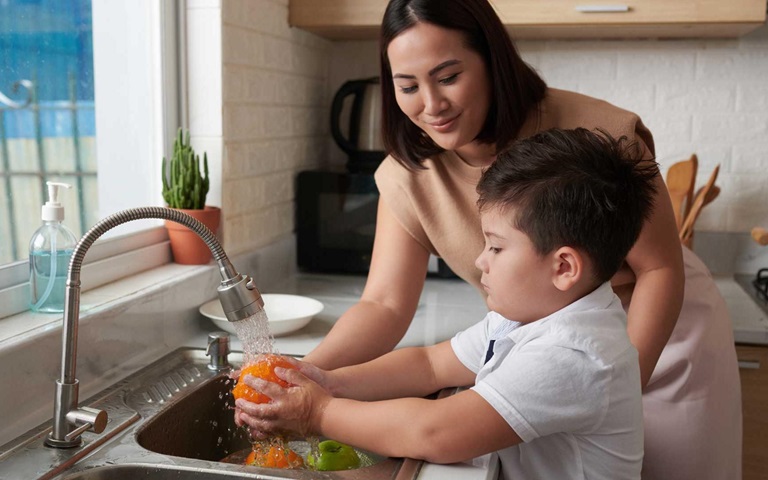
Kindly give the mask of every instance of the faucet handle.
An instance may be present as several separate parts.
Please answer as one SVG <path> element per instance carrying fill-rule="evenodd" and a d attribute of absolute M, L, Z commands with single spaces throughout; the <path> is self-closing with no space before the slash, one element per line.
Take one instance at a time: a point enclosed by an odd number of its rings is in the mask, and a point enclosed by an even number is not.
<path fill-rule="evenodd" d="M 208 365 L 206 366 L 211 370 L 219 371 L 228 370 L 232 367 L 231 366 L 228 361 L 228 355 L 230 351 L 229 343 L 230 337 L 227 332 L 219 331 L 209 333 L 207 346 L 205 354 L 211 357 Z"/>
<path fill-rule="evenodd" d="M 96 409 L 88 407 L 82 407 L 69 413 L 65 416 L 71 424 L 77 426 L 77 428 L 65 435 L 65 440 L 70 442 L 75 440 L 83 433 L 90 430 L 97 434 L 103 432 L 108 421 L 108 416 L 106 411 Z"/>

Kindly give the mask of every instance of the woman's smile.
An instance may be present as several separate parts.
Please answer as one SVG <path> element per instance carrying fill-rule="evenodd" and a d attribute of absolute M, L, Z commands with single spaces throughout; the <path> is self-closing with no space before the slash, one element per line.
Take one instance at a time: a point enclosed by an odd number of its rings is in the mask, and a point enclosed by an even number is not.
<path fill-rule="evenodd" d="M 454 128 L 458 123 L 457 121 L 460 115 L 457 115 L 452 117 L 429 122 L 427 123 L 431 128 L 440 133 L 446 133 L 454 129 Z"/>

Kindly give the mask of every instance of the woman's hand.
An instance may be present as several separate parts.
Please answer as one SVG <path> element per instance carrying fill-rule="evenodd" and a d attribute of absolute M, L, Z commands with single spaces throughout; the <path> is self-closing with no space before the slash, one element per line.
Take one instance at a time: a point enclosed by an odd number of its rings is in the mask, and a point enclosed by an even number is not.
<path fill-rule="evenodd" d="M 296 366 L 296 368 L 309 379 L 313 381 L 330 393 L 335 396 L 338 394 L 339 385 L 335 379 L 332 371 L 324 370 L 310 363 L 304 362 L 291 357 L 287 357 L 290 363 Z"/>
<path fill-rule="evenodd" d="M 274 383 L 248 375 L 242 380 L 250 387 L 271 398 L 271 403 L 256 404 L 240 398 L 236 402 L 235 422 L 239 425 L 247 426 L 253 438 L 262 439 L 278 434 L 295 434 L 302 437 L 320 433 L 320 423 L 324 409 L 333 397 L 328 391 L 300 371 L 277 367 L 274 372 L 278 377 L 293 385 L 285 388 Z M 313 370 L 313 374 L 319 373 Z"/>

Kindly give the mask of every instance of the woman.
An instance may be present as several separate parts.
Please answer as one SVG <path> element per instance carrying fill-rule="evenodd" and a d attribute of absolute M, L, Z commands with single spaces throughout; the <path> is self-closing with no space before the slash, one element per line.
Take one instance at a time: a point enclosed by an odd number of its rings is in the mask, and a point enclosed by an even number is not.
<path fill-rule="evenodd" d="M 390 154 L 377 171 L 376 179 L 380 194 L 375 242 L 369 276 L 361 300 L 342 316 L 323 342 L 305 360 L 326 369 L 367 361 L 393 349 L 405 333 L 414 315 L 426 275 L 429 254 L 438 255 L 462 278 L 480 290 L 480 274 L 472 262 L 484 245 L 474 191 L 482 171 L 513 141 L 549 128 L 602 128 L 616 138 L 626 136 L 643 147 L 646 159 L 653 159 L 653 137 L 636 115 L 596 99 L 548 88 L 542 79 L 522 61 L 488 0 L 391 0 L 384 15 L 380 40 L 384 142 Z M 722 300 L 704 266 L 690 251 L 682 251 L 664 181 L 658 177 L 654 212 L 612 284 L 628 311 L 628 333 L 639 354 L 644 397 L 646 448 L 643 479 L 705 479 L 740 478 L 741 432 L 740 389 L 730 324 Z"/>

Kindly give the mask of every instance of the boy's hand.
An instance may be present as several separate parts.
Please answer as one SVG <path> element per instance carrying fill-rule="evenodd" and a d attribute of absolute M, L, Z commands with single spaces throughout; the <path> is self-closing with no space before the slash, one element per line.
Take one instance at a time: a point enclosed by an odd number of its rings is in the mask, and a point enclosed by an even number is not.
<path fill-rule="evenodd" d="M 324 389 L 334 395 L 338 387 L 333 379 L 333 373 L 322 369 L 312 364 L 301 361 L 289 356 L 282 357 L 294 366 L 308 378 L 318 384 Z M 240 428 L 244 425 L 240 418 L 241 408 L 235 403 L 234 423 Z M 237 381 L 239 377 L 241 369 L 232 370 L 228 375 L 230 379 Z"/>
<path fill-rule="evenodd" d="M 239 425 L 247 425 L 253 438 L 262 439 L 277 434 L 291 433 L 304 437 L 313 434 L 319 434 L 321 417 L 326 406 L 333 397 L 324 388 L 304 374 L 296 370 L 280 368 L 274 369 L 277 376 L 293 385 L 288 388 L 248 375 L 243 380 L 247 385 L 272 399 L 270 403 L 255 404 L 241 398 L 236 401 L 235 421 Z"/>

